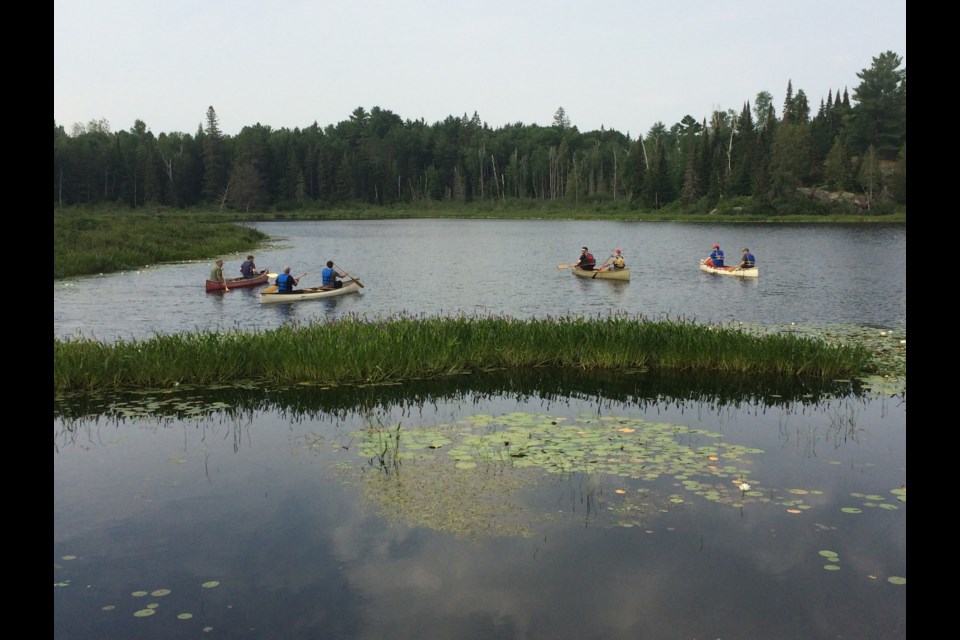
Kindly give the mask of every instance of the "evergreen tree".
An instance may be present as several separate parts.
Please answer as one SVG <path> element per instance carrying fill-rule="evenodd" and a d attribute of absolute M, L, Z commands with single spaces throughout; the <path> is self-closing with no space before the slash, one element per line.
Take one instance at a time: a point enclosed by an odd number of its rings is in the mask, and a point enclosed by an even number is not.
<path fill-rule="evenodd" d="M 204 169 L 203 188 L 203 196 L 206 201 L 211 203 L 223 201 L 226 192 L 228 180 L 227 165 L 224 144 L 224 138 L 219 128 L 218 117 L 212 105 L 206 112 L 207 125 L 203 132 L 203 165 Z"/>
<path fill-rule="evenodd" d="M 647 174 L 645 188 L 645 201 L 648 207 L 655 209 L 659 209 L 675 199 L 676 195 L 673 189 L 668 164 L 667 153 L 662 136 L 656 138 L 653 167 Z"/>
<path fill-rule="evenodd" d="M 890 51 L 873 58 L 873 66 L 858 73 L 861 82 L 854 90 L 854 98 L 858 103 L 853 110 L 852 133 L 854 152 L 860 152 L 872 145 L 881 158 L 894 159 L 906 139 L 906 69 L 901 69 L 902 57 Z"/>
<path fill-rule="evenodd" d="M 777 200 L 794 198 L 797 187 L 802 185 L 809 172 L 810 164 L 810 143 L 809 128 L 801 124 L 782 123 L 778 128 L 774 135 L 771 148 L 770 165 L 770 176 L 773 199 Z"/>
<path fill-rule="evenodd" d="M 795 106 L 794 102 L 793 93 L 792 80 L 788 80 L 788 84 L 786 90 L 786 96 L 784 101 L 782 121 L 784 124 L 789 123 L 795 120 L 795 114 L 794 110 Z"/>
<path fill-rule="evenodd" d="M 843 136 L 837 136 L 825 160 L 824 175 L 828 188 L 838 191 L 845 191 L 850 185 L 852 174 L 852 164 Z"/>

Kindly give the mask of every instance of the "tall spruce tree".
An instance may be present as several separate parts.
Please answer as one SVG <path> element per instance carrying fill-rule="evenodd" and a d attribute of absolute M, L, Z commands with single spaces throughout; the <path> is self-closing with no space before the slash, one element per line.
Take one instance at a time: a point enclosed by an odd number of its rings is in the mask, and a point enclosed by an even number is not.
<path fill-rule="evenodd" d="M 225 152 L 223 135 L 220 130 L 218 117 L 213 106 L 209 106 L 206 115 L 206 126 L 203 132 L 203 165 L 204 169 L 203 188 L 203 196 L 206 201 L 212 203 L 221 201 L 225 199 L 228 180 L 227 158 Z"/>

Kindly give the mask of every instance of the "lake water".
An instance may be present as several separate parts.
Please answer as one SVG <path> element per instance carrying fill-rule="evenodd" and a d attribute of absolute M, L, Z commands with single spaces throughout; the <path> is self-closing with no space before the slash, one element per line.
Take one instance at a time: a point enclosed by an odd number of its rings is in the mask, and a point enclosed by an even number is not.
<path fill-rule="evenodd" d="M 661 380 L 648 375 L 587 377 L 531 372 L 526 376 L 458 377 L 386 387 L 260 389 L 162 392 L 57 404 L 54 410 L 54 635 L 61 640 L 97 638 L 571 639 L 906 638 L 906 396 L 860 391 L 843 381 L 810 390 Z M 733 320 L 773 325 L 854 323 L 876 328 L 897 343 L 905 335 L 905 228 L 417 220 L 413 221 L 257 224 L 281 241 L 256 253 L 258 266 L 316 274 L 329 257 L 367 284 L 361 295 L 264 308 L 252 291 L 204 294 L 207 263 L 167 265 L 132 273 L 55 282 L 54 335 L 129 339 L 161 332 L 223 328 L 257 329 L 351 315 L 474 313 L 534 317 L 622 312 L 722 322 Z M 589 281 L 555 268 L 574 260 L 584 243 L 600 258 L 621 247 L 634 274 L 630 283 Z M 732 256 L 748 245 L 760 264 L 760 279 L 749 281 L 700 273 L 696 263 L 715 240 Z M 228 270 L 239 268 L 239 257 L 226 257 Z"/>
<path fill-rule="evenodd" d="M 620 312 L 712 322 L 740 321 L 759 324 L 848 323 L 891 328 L 906 318 L 906 226 L 767 225 L 721 225 L 664 223 L 417 220 L 260 223 L 254 226 L 278 239 L 274 245 L 255 252 L 257 265 L 277 272 L 290 265 L 294 275 L 307 272 L 301 286 L 318 286 L 323 265 L 329 258 L 365 283 L 361 294 L 292 305 L 258 305 L 258 287 L 208 295 L 202 286 L 214 261 L 160 266 L 127 273 L 54 281 L 54 334 L 61 337 L 82 334 L 104 340 L 143 338 L 153 334 L 213 329 L 267 329 L 293 322 L 310 322 L 351 314 L 378 316 L 394 314 L 502 314 L 521 318 Z M 631 271 L 630 283 L 581 279 L 556 266 L 576 261 L 583 244 L 601 261 L 621 247 Z M 699 272 L 698 263 L 717 241 L 733 263 L 747 246 L 757 257 L 761 275 L 756 279 L 725 277 Z M 224 256 L 227 276 L 237 275 L 244 255 Z"/>

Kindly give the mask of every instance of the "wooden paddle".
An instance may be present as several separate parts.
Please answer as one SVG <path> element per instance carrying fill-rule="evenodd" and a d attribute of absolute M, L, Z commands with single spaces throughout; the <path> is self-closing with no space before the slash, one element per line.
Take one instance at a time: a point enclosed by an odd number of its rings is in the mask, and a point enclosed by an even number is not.
<path fill-rule="evenodd" d="M 561 270 L 568 269 L 576 266 L 576 264 L 559 264 L 561 265 L 557 265 L 557 268 Z"/>
<path fill-rule="evenodd" d="M 334 268 L 341 270 L 343 274 L 351 278 L 351 280 L 357 284 L 360 288 L 364 288 L 365 285 L 345 270 L 340 267 L 334 262 Z"/>
<path fill-rule="evenodd" d="M 595 269 L 595 273 L 593 274 L 592 279 L 595 279 L 597 274 L 598 273 L 603 270 L 604 266 L 606 266 L 609 261 L 613 256 L 612 253 L 601 265 L 598 269 Z"/>

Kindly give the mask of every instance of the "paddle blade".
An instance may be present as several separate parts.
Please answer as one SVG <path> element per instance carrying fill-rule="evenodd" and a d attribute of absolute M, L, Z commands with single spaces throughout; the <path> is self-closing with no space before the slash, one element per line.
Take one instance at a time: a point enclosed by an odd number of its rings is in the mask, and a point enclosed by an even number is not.
<path fill-rule="evenodd" d="M 279 290 L 278 289 L 277 285 L 272 285 L 263 290 L 262 293 L 275 293 Z"/>
<path fill-rule="evenodd" d="M 356 278 L 352 278 L 352 282 L 355 282 L 360 288 L 364 288 L 365 286 L 364 284 L 357 279 Z"/>
<path fill-rule="evenodd" d="M 557 268 L 561 270 L 570 268 L 572 266 L 563 264 L 561 265 L 557 265 Z"/>
<path fill-rule="evenodd" d="M 266 273 L 267 277 L 271 279 L 276 279 L 278 276 L 278 274 L 276 273 Z"/>

